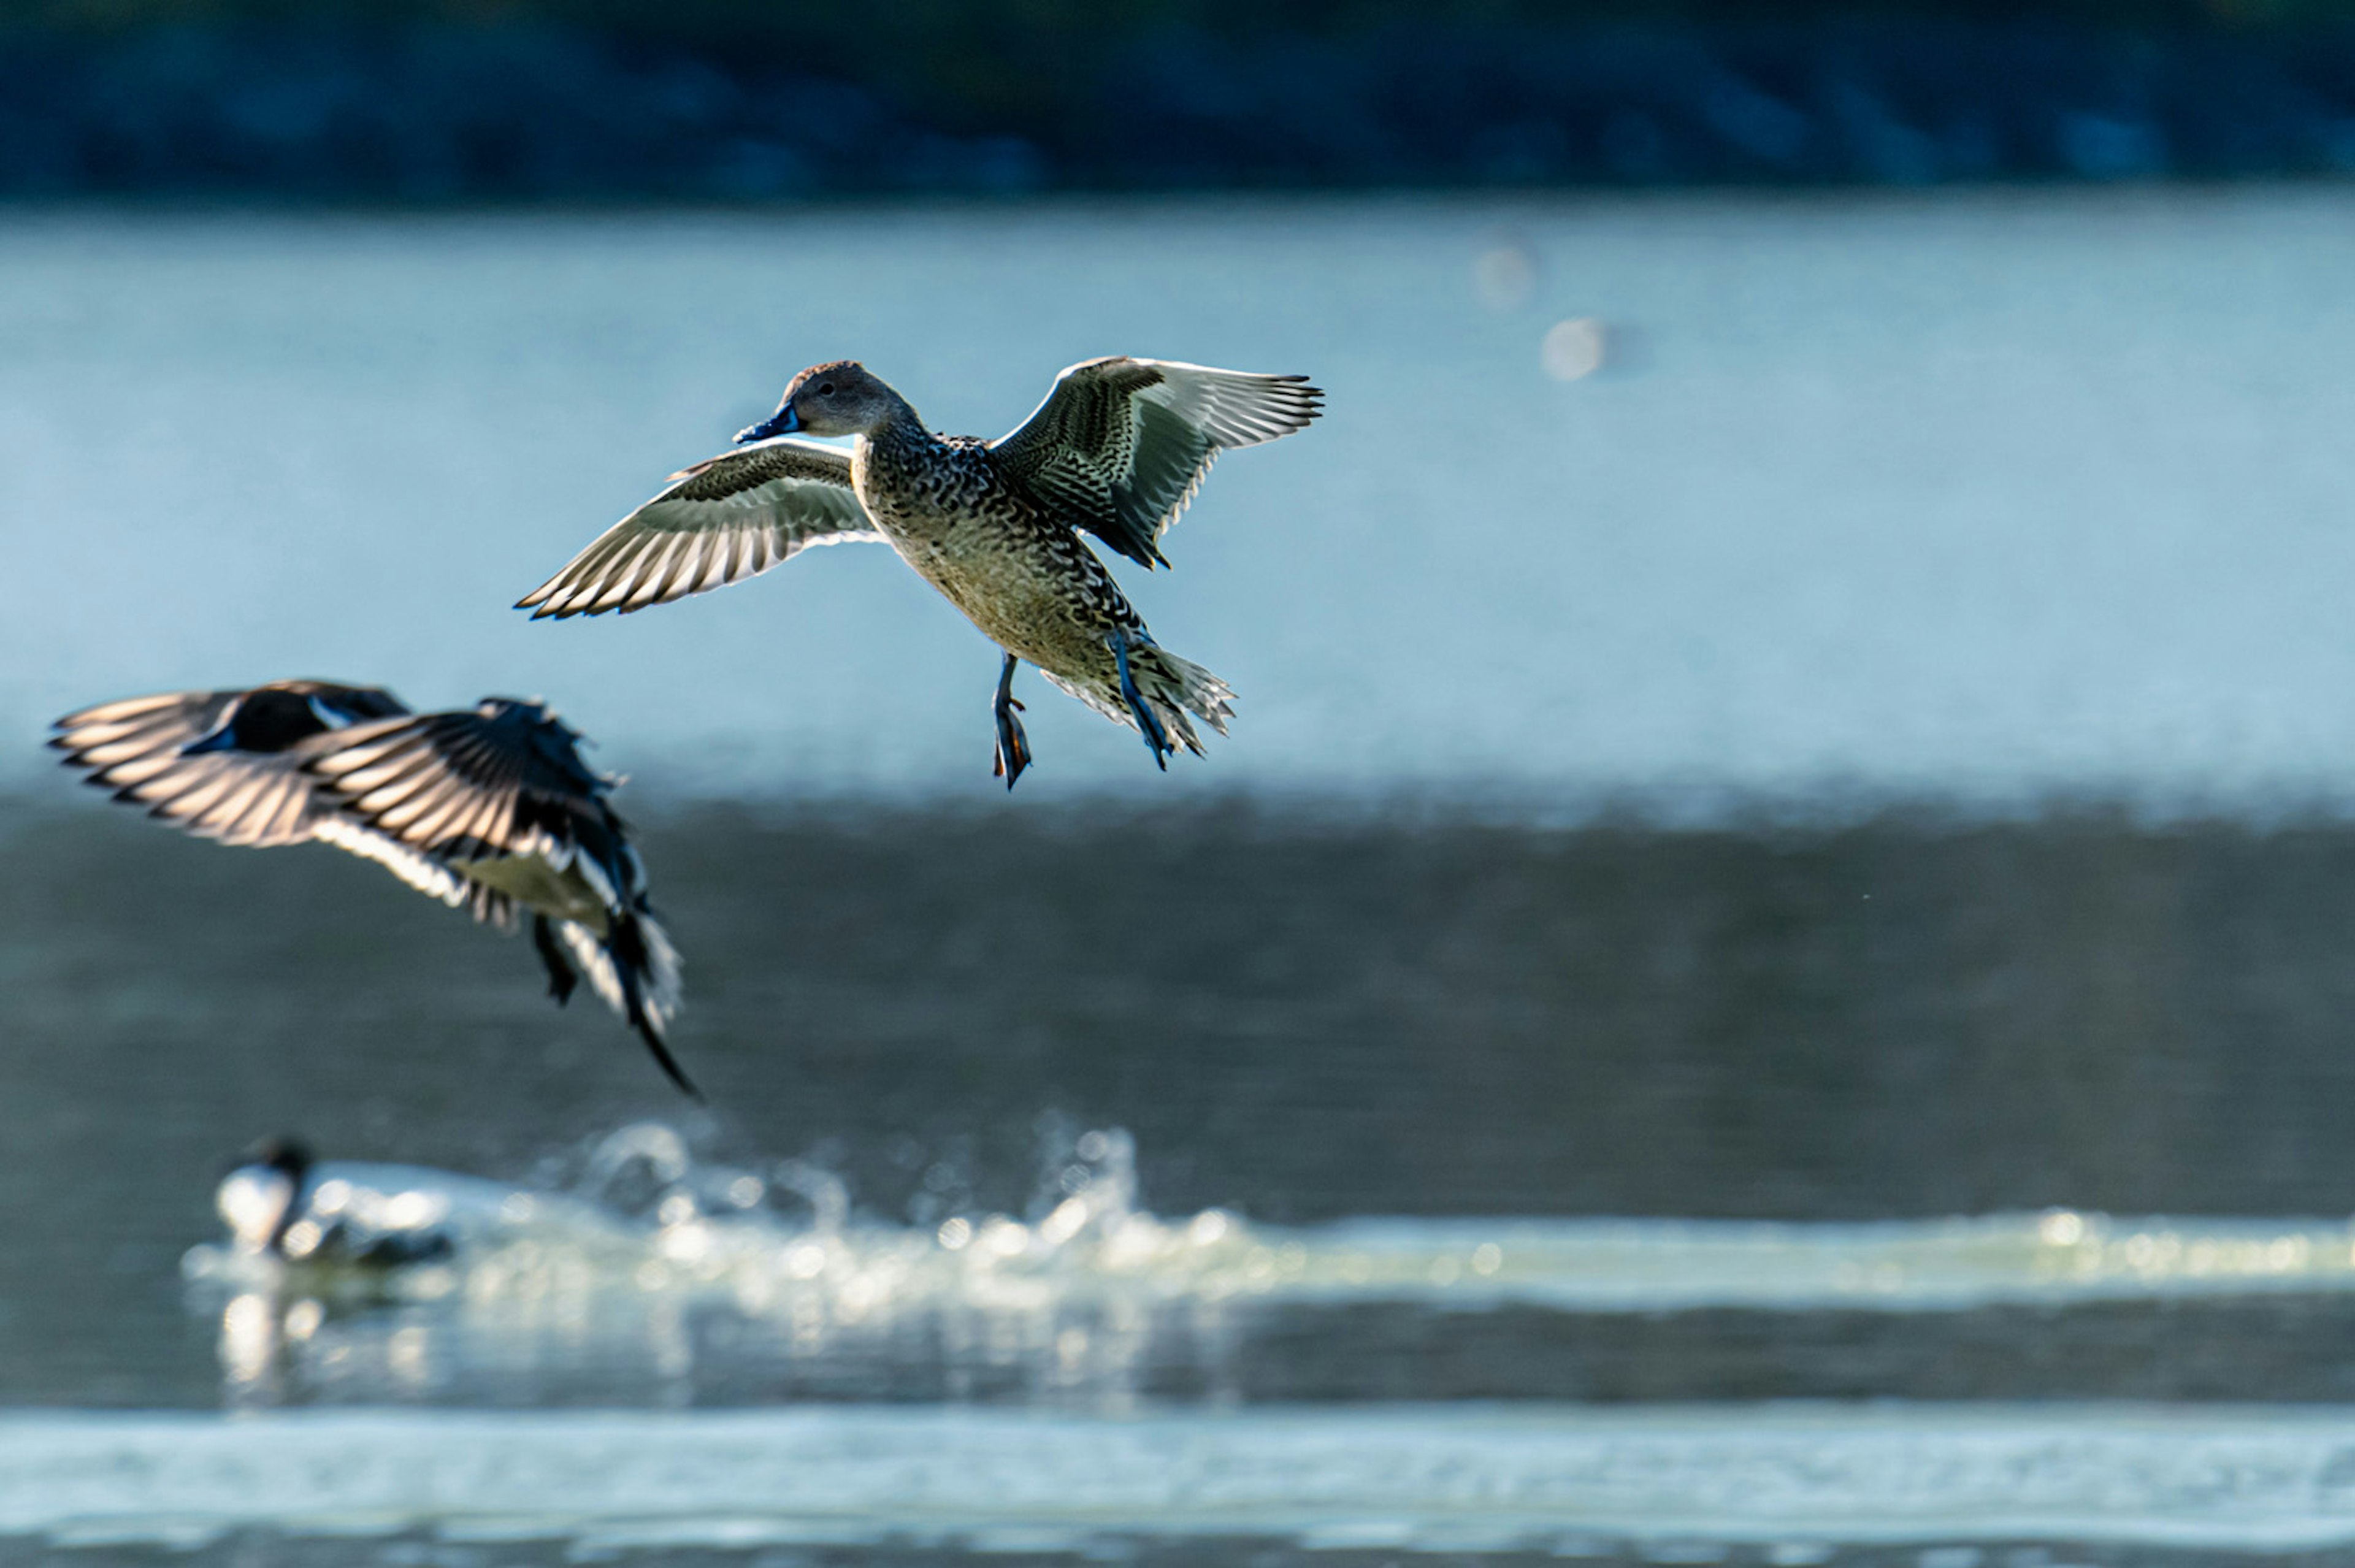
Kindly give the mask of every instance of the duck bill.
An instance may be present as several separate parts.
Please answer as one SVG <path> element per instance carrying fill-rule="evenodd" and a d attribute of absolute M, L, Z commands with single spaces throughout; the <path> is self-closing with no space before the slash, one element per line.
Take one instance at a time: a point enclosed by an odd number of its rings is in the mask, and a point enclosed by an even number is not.
<path fill-rule="evenodd" d="M 783 406 L 766 421 L 745 429 L 737 434 L 735 441 L 740 444 L 762 441 L 799 432 L 803 428 L 796 411 L 789 404 Z"/>

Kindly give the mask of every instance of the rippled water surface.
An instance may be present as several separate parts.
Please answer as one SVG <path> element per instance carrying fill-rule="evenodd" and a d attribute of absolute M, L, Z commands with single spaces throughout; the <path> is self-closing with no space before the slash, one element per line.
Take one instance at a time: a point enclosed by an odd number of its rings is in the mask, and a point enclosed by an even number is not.
<path fill-rule="evenodd" d="M 0 623 L 0 1562 L 820 1563 L 1620 1560 L 2007 1568 L 2355 1551 L 2355 896 L 2345 510 L 2355 209 L 2322 190 L 2051 198 L 1173 206 L 410 219 L 16 214 L 0 231 L 0 524 L 26 592 Z M 1242 688 L 1235 735 L 1159 776 L 1128 738 L 1041 688 L 1029 710 L 1039 770 L 1009 799 L 986 776 L 989 649 L 880 551 L 828 550 L 750 586 L 619 622 L 533 626 L 504 607 L 672 469 L 719 446 L 808 358 L 861 354 L 951 430 L 1009 425 L 1061 363 L 1112 348 L 1315 373 L 1333 411 L 1307 437 L 1225 462 L 1138 595 L 1165 640 Z M 97 697 L 301 672 L 386 681 L 419 703 L 540 691 L 603 742 L 689 968 L 675 1046 L 712 1102 L 681 1101 L 608 1017 L 549 1005 L 531 955 L 327 848 L 234 853 L 165 834 L 42 767 L 40 722 Z M 262 1135 L 299 1134 L 323 1156 L 294 1264 L 240 1253 L 213 1211 L 224 1164 Z M 447 1243 L 393 1272 L 335 1264 L 331 1237 L 389 1225 Z"/>
<path fill-rule="evenodd" d="M 1871 1561 L 1881 1549 L 2337 1550 L 2355 1525 L 2339 1488 L 2355 1389 L 2355 1175 L 2341 1132 L 2355 1095 L 2342 1019 L 2355 838 L 2340 828 L 2145 827 L 2102 816 L 1980 827 L 1901 818 L 1810 830 L 1533 829 L 1183 808 L 1153 817 L 701 808 L 656 817 L 645 843 L 693 967 L 677 1045 L 714 1093 L 709 1112 L 685 1105 L 609 1019 L 547 1006 L 528 956 L 327 849 L 238 854 L 181 840 L 99 803 L 20 806 L 8 817 L 10 1011 L 8 1212 L 0 1392 L 18 1407 L 105 1407 L 106 1419 L 27 1414 L 0 1446 L 0 1524 L 96 1552 L 189 1548 L 229 1561 L 308 1560 L 324 1531 L 350 1562 L 424 1562 L 436 1553 L 822 1552 L 847 1563 L 965 1547 L 1147 1557 L 1176 1552 L 1715 1552 L 1737 1561 Z M 246 1138 L 281 1129 L 315 1142 L 325 1218 L 448 1228 L 450 1253 L 392 1275 L 240 1255 L 210 1211 L 214 1179 Z M 1155 944 L 1138 952 L 1094 940 L 1145 883 L 1160 887 Z M 812 1448 L 840 1456 L 819 1509 L 750 1477 L 799 1471 Z M 996 1455 L 1036 1484 L 1003 1497 L 966 1453 Z M 2039 1478 L 2035 1508 L 1984 1507 L 2005 1476 Z M 677 1426 L 610 1426 L 614 1411 L 677 1412 Z"/>

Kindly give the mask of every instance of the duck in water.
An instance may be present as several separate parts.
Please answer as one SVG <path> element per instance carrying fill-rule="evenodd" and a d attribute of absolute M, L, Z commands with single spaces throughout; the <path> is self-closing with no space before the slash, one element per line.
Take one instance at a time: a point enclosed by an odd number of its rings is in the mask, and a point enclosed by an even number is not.
<path fill-rule="evenodd" d="M 380 863 L 410 886 L 509 931 L 527 908 L 554 998 L 564 1003 L 584 976 L 601 998 L 636 1030 L 670 1080 L 692 1096 L 698 1093 L 668 1050 L 663 1029 L 678 1003 L 680 960 L 647 901 L 645 867 L 606 798 L 614 782 L 591 771 L 579 754 L 580 736 L 540 703 L 488 698 L 471 709 L 417 715 L 387 690 L 314 680 L 283 680 L 251 688 L 174 692 L 104 703 L 57 720 L 50 743 L 91 783 L 193 834 L 235 846 L 271 847 L 321 840 Z"/>
<path fill-rule="evenodd" d="M 601 536 L 554 577 L 519 602 L 538 618 L 633 611 L 754 576 L 810 546 L 861 540 L 887 542 L 1004 652 L 994 707 L 997 773 L 1010 789 L 1031 759 L 1011 684 L 1022 661 L 1103 715 L 1137 729 L 1159 767 L 1178 745 L 1200 755 L 1196 718 L 1223 734 L 1234 694 L 1216 675 L 1163 650 L 1079 532 L 1086 531 L 1146 568 L 1167 564 L 1158 544 L 1222 452 L 1300 432 L 1320 413 L 1322 392 L 1300 377 L 1252 374 L 1171 362 L 1110 357 L 1067 368 L 1030 419 L 998 441 L 934 435 L 900 394 L 854 361 L 815 365 L 794 378 L 773 416 L 739 434 L 740 449 L 674 475 L 674 485 Z M 855 437 L 847 453 L 797 435 Z"/>
<path fill-rule="evenodd" d="M 401 1167 L 336 1167 L 321 1171 L 307 1147 L 294 1139 L 272 1138 L 254 1146 L 224 1177 L 216 1191 L 216 1208 L 239 1252 L 289 1262 L 362 1269 L 387 1269 L 446 1261 L 457 1253 L 457 1231 L 448 1221 L 448 1202 L 436 1194 L 420 1192 L 388 1195 L 353 1179 L 399 1172 Z"/>

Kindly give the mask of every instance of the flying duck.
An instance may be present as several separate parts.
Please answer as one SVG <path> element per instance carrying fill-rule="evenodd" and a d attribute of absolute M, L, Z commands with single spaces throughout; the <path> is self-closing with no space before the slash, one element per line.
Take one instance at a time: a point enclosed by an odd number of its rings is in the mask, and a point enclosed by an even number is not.
<path fill-rule="evenodd" d="M 581 978 L 639 1034 L 663 1070 L 683 1092 L 700 1097 L 668 1050 L 663 1029 L 678 1004 L 680 959 L 648 903 L 644 865 L 606 798 L 615 782 L 589 769 L 579 753 L 580 736 L 540 703 L 493 697 L 468 709 L 417 715 L 385 689 L 314 680 L 282 680 L 251 688 L 174 692 L 103 703 L 57 720 L 50 743 L 91 783 L 197 836 L 247 848 L 324 841 L 380 863 L 409 885 L 507 931 L 529 909 L 535 944 L 560 1005 Z"/>
<path fill-rule="evenodd" d="M 634 611 L 755 576 L 813 545 L 886 541 L 1004 652 L 994 706 L 997 773 L 1010 789 L 1031 759 L 1011 683 L 1022 661 L 1103 716 L 1138 730 L 1158 767 L 1179 746 L 1202 753 L 1192 715 L 1223 734 L 1234 694 L 1216 675 L 1163 650 L 1079 532 L 1086 531 L 1146 569 L 1167 564 L 1158 545 L 1221 453 L 1302 431 L 1321 411 L 1322 392 L 1297 376 L 1262 375 L 1146 358 L 1103 357 L 1068 368 L 1027 421 L 997 441 L 935 435 L 904 398 L 855 361 L 815 365 L 793 379 L 773 417 L 738 434 L 739 448 L 681 471 L 668 488 L 615 525 L 517 604 L 541 618 Z M 848 453 L 795 437 L 854 436 Z"/>

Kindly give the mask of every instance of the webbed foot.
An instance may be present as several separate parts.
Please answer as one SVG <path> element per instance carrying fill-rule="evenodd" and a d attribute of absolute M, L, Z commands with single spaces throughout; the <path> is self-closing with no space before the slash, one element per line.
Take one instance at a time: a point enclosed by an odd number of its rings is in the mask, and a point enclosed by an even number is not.
<path fill-rule="evenodd" d="M 1019 662 L 1014 655 L 1007 654 L 1005 659 L 994 705 L 996 747 L 992 776 L 1004 777 L 1009 792 L 1033 759 L 1022 726 L 1015 715 L 1025 708 L 1011 693 L 1011 684 Z"/>
<path fill-rule="evenodd" d="M 1143 698 L 1134 679 L 1129 656 L 1131 635 L 1124 628 L 1114 627 L 1108 635 L 1106 639 L 1115 656 L 1120 690 L 1157 766 L 1167 772 L 1166 757 L 1175 750 L 1159 720 Z"/>

